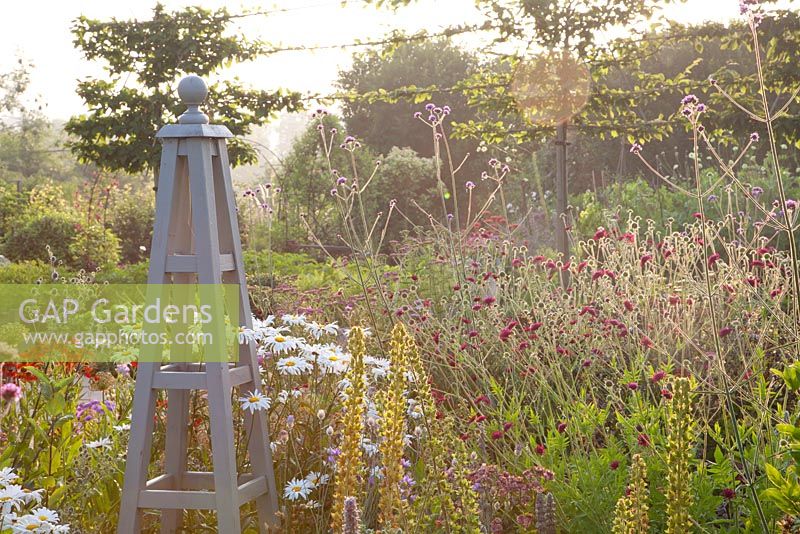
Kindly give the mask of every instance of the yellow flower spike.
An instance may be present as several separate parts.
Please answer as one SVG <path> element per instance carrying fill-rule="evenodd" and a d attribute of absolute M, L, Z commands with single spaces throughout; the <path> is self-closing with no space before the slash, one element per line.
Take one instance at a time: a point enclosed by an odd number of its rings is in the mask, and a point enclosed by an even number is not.
<path fill-rule="evenodd" d="M 691 531 L 692 522 L 689 517 L 689 508 L 693 500 L 690 484 L 690 462 L 692 455 L 692 443 L 693 421 L 691 408 L 692 404 L 692 386 L 688 378 L 677 378 L 673 384 L 673 397 L 669 406 L 667 429 L 668 434 L 667 455 L 668 482 L 667 495 L 667 534 L 683 534 Z"/>
<path fill-rule="evenodd" d="M 403 324 L 397 323 L 392 332 L 390 350 L 390 366 L 391 372 L 389 385 L 384 397 L 380 431 L 382 439 L 381 446 L 384 479 L 381 490 L 380 503 L 381 522 L 384 528 L 400 528 L 404 517 L 405 503 L 402 499 L 400 485 L 404 475 L 402 462 L 404 454 L 404 440 L 406 433 L 406 376 L 408 369 L 408 355 L 412 342 Z"/>
<path fill-rule="evenodd" d="M 363 462 L 361 444 L 364 426 L 363 418 L 366 389 L 364 378 L 365 337 L 362 328 L 354 327 L 349 334 L 348 349 L 351 354 L 351 362 L 346 377 L 349 382 L 346 392 L 347 398 L 344 403 L 344 426 L 337 466 L 332 514 L 332 528 L 335 533 L 342 532 L 345 501 L 346 497 L 355 497 L 357 501 L 361 493 L 359 486 L 358 476 L 363 470 Z"/>
<path fill-rule="evenodd" d="M 630 470 L 630 482 L 625 494 L 617 502 L 613 527 L 613 534 L 647 534 L 649 530 L 649 495 L 647 487 L 647 465 L 639 454 L 635 454 L 632 459 Z"/>

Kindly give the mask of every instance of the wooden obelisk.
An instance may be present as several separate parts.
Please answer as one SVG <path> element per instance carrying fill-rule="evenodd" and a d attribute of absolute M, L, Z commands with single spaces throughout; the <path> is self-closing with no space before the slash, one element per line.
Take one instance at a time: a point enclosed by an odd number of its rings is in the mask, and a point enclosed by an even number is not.
<path fill-rule="evenodd" d="M 237 386 L 242 392 L 260 391 L 261 383 L 254 343 L 239 344 L 239 357 L 237 362 L 177 363 L 162 364 L 142 361 L 138 367 L 124 485 L 117 533 L 124 534 L 141 532 L 143 509 L 161 509 L 161 533 L 175 532 L 182 529 L 183 510 L 215 510 L 219 533 L 230 534 L 241 532 L 240 506 L 255 499 L 258 515 L 259 531 L 264 533 L 277 525 L 277 498 L 266 415 L 264 411 L 246 412 L 244 424 L 249 432 L 248 452 L 252 473 L 238 474 L 235 454 L 232 393 Z M 226 143 L 233 136 L 225 126 L 209 125 L 208 117 L 198 109 L 209 92 L 202 78 L 192 75 L 183 79 L 178 86 L 179 97 L 189 107 L 176 124 L 164 126 L 156 136 L 163 142 L 148 284 L 234 284 L 239 286 L 239 325 L 251 328 L 252 323 Z M 213 472 L 187 471 L 187 441 L 189 426 L 189 395 L 192 390 L 206 390 L 210 419 Z M 158 390 L 166 390 L 168 398 L 165 449 L 164 473 L 148 480 Z"/>

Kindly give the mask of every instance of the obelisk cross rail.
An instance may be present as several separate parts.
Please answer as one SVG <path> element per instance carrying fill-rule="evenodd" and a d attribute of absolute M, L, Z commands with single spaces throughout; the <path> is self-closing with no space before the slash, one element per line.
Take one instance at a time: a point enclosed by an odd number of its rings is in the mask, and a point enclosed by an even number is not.
<path fill-rule="evenodd" d="M 221 362 L 160 364 L 142 361 L 138 367 L 124 484 L 117 534 L 131 534 L 141 532 L 144 509 L 161 509 L 161 533 L 171 533 L 183 528 L 183 510 L 215 510 L 219 533 L 230 534 L 241 532 L 240 506 L 255 500 L 260 533 L 277 526 L 277 498 L 266 415 L 264 411 L 245 412 L 244 427 L 249 429 L 248 452 L 252 473 L 238 474 L 235 454 L 232 391 L 237 387 L 244 391 L 260 392 L 261 382 L 254 344 L 250 342 L 239 346 L 239 358 L 235 363 Z M 209 119 L 199 108 L 209 92 L 203 80 L 191 74 L 180 82 L 177 92 L 188 109 L 179 119 L 179 124 L 164 126 L 158 133 L 162 148 L 148 284 L 238 284 L 240 326 L 253 328 L 226 143 L 233 136 L 225 126 L 209 125 Z M 207 390 L 213 465 L 213 472 L 187 471 L 187 459 L 189 420 L 189 397 L 192 390 Z M 159 390 L 166 390 L 168 399 L 163 473 L 149 480 L 155 408 Z"/>

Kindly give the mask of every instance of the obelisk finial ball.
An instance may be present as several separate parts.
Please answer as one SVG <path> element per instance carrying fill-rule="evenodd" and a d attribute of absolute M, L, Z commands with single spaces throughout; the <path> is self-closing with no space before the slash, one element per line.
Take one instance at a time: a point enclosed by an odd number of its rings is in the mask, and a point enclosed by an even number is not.
<path fill-rule="evenodd" d="M 208 116 L 201 112 L 199 108 L 206 98 L 208 94 L 208 88 L 203 79 L 195 75 L 188 75 L 179 82 L 177 91 L 183 103 L 187 106 L 187 110 L 179 117 L 178 122 L 181 124 L 208 124 L 209 120 Z"/>
<path fill-rule="evenodd" d="M 182 79 L 179 83 L 177 91 L 179 96 L 184 104 L 191 105 L 199 105 L 203 103 L 208 94 L 208 88 L 203 79 L 196 75 L 188 75 Z"/>

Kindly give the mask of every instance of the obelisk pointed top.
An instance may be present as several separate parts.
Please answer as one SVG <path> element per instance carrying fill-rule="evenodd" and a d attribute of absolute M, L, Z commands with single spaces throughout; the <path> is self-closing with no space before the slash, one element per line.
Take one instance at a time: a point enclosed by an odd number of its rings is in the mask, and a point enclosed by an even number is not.
<path fill-rule="evenodd" d="M 203 79 L 196 75 L 188 75 L 179 82 L 177 91 L 183 103 L 187 105 L 187 110 L 179 117 L 178 122 L 181 124 L 209 124 L 209 119 L 207 115 L 200 111 L 199 107 L 205 100 L 208 94 L 208 88 Z"/>

